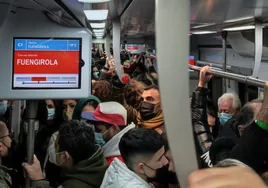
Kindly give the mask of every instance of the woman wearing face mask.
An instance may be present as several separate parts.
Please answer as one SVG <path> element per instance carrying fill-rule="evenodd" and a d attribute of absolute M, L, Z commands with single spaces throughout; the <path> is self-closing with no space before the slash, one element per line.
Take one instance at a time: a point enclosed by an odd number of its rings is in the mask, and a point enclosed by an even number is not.
<path fill-rule="evenodd" d="M 42 169 L 44 162 L 48 146 L 49 140 L 52 134 L 57 131 L 62 121 L 62 111 L 60 103 L 60 101 L 52 100 L 40 100 L 39 102 L 38 100 L 38 105 L 35 123 L 34 125 L 35 133 L 35 137 L 34 152 L 40 161 Z M 28 122 L 25 111 L 22 115 L 22 122 L 20 128 L 19 141 L 18 146 L 18 150 L 20 154 L 18 157 L 19 165 L 20 163 L 19 172 L 20 170 L 23 175 L 23 171 L 21 167 L 21 163 L 24 162 L 27 155 L 26 153 L 27 149 L 27 135 L 29 124 L 28 126 Z M 25 178 L 21 177 L 23 178 L 21 183 L 23 183 Z"/>
<path fill-rule="evenodd" d="M 68 121 L 72 120 L 73 113 L 76 105 L 77 105 L 78 101 L 79 100 L 70 99 L 67 99 L 63 100 L 62 104 L 63 110 L 63 119 L 64 121 Z"/>

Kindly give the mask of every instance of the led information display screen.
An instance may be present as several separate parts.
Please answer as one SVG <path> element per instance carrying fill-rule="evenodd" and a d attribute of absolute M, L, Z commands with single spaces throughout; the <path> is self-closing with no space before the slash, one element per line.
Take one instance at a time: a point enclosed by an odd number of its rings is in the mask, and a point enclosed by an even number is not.
<path fill-rule="evenodd" d="M 14 38 L 13 55 L 13 79 L 12 88 L 15 89 L 62 89 L 75 89 L 80 87 L 81 75 L 80 63 L 81 61 L 81 38 L 67 38 L 63 39 L 55 38 L 51 39 L 49 38 L 43 39 L 34 38 L 36 39 L 22 38 Z"/>

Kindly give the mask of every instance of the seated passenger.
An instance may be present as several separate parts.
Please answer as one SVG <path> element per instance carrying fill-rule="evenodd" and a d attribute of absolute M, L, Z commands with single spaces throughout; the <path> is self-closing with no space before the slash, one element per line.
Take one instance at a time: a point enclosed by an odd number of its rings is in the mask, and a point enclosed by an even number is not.
<path fill-rule="evenodd" d="M 80 120 L 81 118 L 81 113 L 84 112 L 92 112 L 96 109 L 98 105 L 101 101 L 96 97 L 93 95 L 89 96 L 89 97 L 84 99 L 80 99 L 74 109 L 72 117 L 73 120 Z"/>
<path fill-rule="evenodd" d="M 131 129 L 135 128 L 135 124 L 131 124 L 127 126 L 127 113 L 125 108 L 120 104 L 116 102 L 107 102 L 103 103 L 100 103 L 97 108 L 94 112 L 86 112 L 82 113 L 82 118 L 88 120 L 94 124 L 96 141 L 98 145 L 102 146 L 103 151 L 109 165 L 113 161 L 115 157 L 122 161 L 123 161 L 119 149 L 118 145 L 120 140 L 123 135 Z"/>
<path fill-rule="evenodd" d="M 68 121 L 72 120 L 72 117 L 74 109 L 78 101 L 73 99 L 65 99 L 67 100 L 63 100 L 63 117 L 64 121 Z"/>
<path fill-rule="evenodd" d="M 85 122 L 80 121 L 76 120 L 72 120 L 61 125 L 58 136 L 55 143 L 50 147 L 49 152 L 50 161 L 56 164 L 62 168 L 64 172 L 62 177 L 63 181 L 61 186 L 65 188 L 96 188 L 100 187 L 101 182 L 103 178 L 105 172 L 107 168 L 107 164 L 103 155 L 101 148 L 96 146 L 95 143 L 94 133 L 93 129 L 87 126 Z M 23 165 L 26 172 L 28 176 L 32 181 L 32 187 L 35 188 L 39 187 L 42 188 L 49 188 L 49 182 L 45 181 L 42 172 L 38 159 L 34 155 L 34 161 L 32 165 L 25 163 Z"/>
<path fill-rule="evenodd" d="M 163 112 L 161 107 L 160 96 L 160 92 L 158 87 L 153 85 L 153 86 L 145 88 L 142 96 L 144 100 L 141 104 L 139 114 L 138 112 L 137 119 L 138 124 L 137 122 L 138 127 L 157 130 L 156 131 L 160 134 L 161 134 L 165 132 L 164 121 Z"/>
<path fill-rule="evenodd" d="M 164 157 L 165 151 L 163 137 L 153 130 L 149 129 L 140 129 L 133 129 L 127 132 L 121 139 L 119 144 L 119 148 L 122 156 L 126 164 L 125 164 L 116 158 L 114 160 L 107 170 L 101 186 L 101 188 L 117 188 L 121 187 L 128 188 L 151 188 L 155 186 L 151 183 L 156 176 L 157 170 L 166 166 L 168 162 L 165 156 Z"/>
<path fill-rule="evenodd" d="M 224 93 L 218 100 L 218 109 L 220 114 L 219 115 L 219 119 L 222 126 L 226 126 L 232 123 L 234 119 L 239 113 L 241 106 L 241 102 L 237 95 L 233 93 Z"/>

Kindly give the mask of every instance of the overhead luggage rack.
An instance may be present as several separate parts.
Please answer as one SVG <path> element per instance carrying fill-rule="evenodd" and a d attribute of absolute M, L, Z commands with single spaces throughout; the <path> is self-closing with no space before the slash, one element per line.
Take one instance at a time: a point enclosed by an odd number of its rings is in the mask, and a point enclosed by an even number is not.
<path fill-rule="evenodd" d="M 207 72 L 210 73 L 210 74 L 224 78 L 225 78 L 238 81 L 239 82 L 258 87 L 262 87 L 263 88 L 266 81 L 251 77 L 252 76 L 247 76 L 231 73 L 217 70 L 213 69 L 212 69 Z M 197 66 L 189 65 L 189 69 L 200 72 L 199 71 L 203 68 Z"/>

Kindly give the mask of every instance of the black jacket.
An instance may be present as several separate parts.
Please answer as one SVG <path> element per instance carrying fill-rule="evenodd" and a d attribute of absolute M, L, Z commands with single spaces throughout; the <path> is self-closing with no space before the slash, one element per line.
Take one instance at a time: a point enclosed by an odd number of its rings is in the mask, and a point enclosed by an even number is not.
<path fill-rule="evenodd" d="M 220 132 L 218 136 L 212 144 L 210 148 L 210 153 L 209 151 L 211 161 L 213 165 L 217 164 L 220 161 L 230 157 L 232 149 L 236 144 L 239 138 L 238 132 L 236 131 L 235 122 L 236 122 L 235 118 L 232 118 L 226 123 Z"/>
<path fill-rule="evenodd" d="M 210 133 L 209 126 L 207 120 L 207 114 L 206 109 L 207 105 L 208 89 L 204 88 L 198 88 L 193 92 L 192 96 L 191 107 L 192 119 L 192 123 L 196 148 L 197 156 L 199 163 L 200 168 L 212 167 L 211 162 L 209 156 L 209 150 L 211 145 L 213 141 L 212 135 Z"/>
<path fill-rule="evenodd" d="M 267 150 L 268 142 L 268 131 L 264 130 L 258 126 L 254 121 L 244 132 L 237 144 L 233 149 L 231 153 L 231 157 L 235 159 L 239 160 L 243 162 L 252 168 L 258 173 L 262 173 L 268 171 L 268 148 Z"/>

